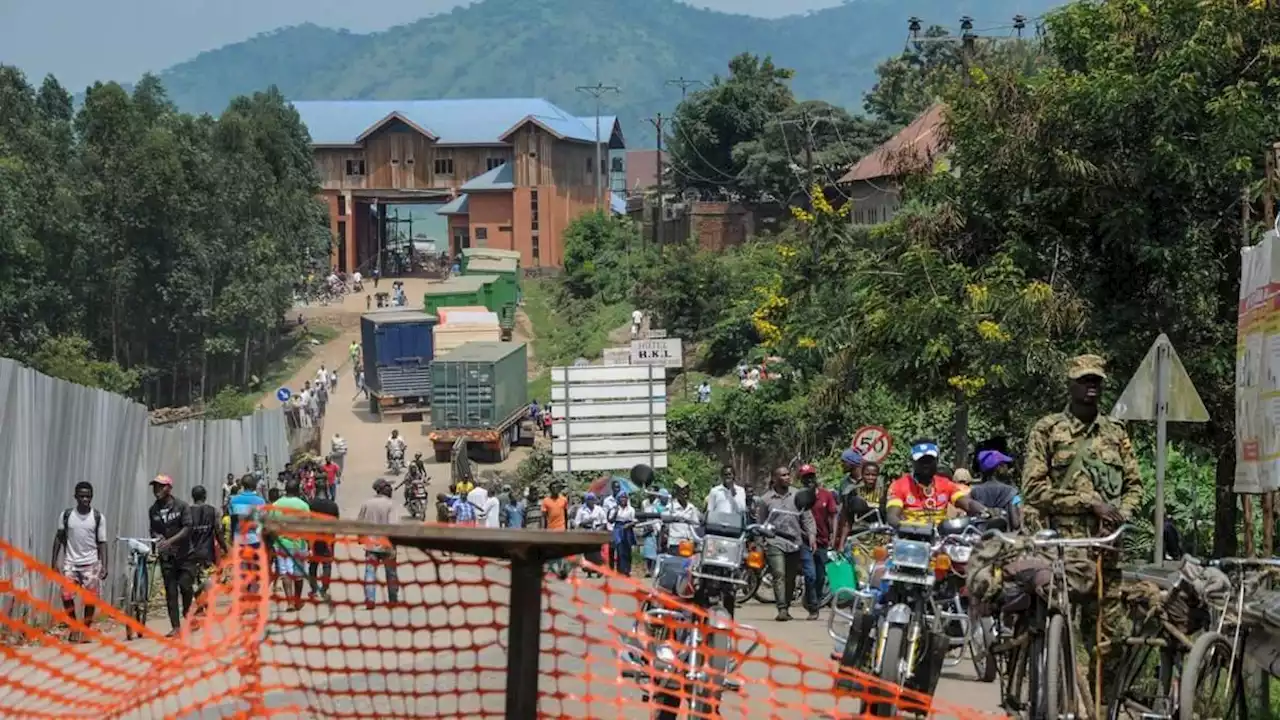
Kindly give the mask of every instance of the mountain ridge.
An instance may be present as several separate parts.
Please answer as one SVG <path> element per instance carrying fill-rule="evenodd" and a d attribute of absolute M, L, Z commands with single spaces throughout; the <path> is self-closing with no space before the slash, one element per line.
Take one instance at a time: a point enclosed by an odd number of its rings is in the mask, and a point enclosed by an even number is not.
<path fill-rule="evenodd" d="M 459 97 L 540 96 L 576 114 L 591 114 L 594 102 L 574 88 L 599 82 L 620 87 L 620 94 L 603 99 L 602 113 L 619 115 L 630 146 L 653 146 L 646 117 L 672 111 L 681 94 L 666 81 L 680 76 L 707 82 L 726 71 L 729 59 L 743 51 L 771 55 L 777 64 L 797 71 L 793 86 L 798 97 L 825 100 L 859 112 L 863 93 L 873 85 L 876 63 L 899 52 L 907 38 L 907 17 L 919 16 L 925 24 L 955 25 L 961 15 L 971 14 L 979 28 L 1011 24 L 1012 15 L 1038 16 L 1062 0 L 852 0 L 836 7 L 773 19 L 701 9 L 672 0 L 647 0 L 643 4 L 619 0 L 485 0 L 382 31 L 364 34 L 307 24 L 283 28 L 201 54 L 160 74 L 173 100 L 185 110 L 218 113 L 231 97 L 275 85 L 290 99 L 418 99 Z"/>

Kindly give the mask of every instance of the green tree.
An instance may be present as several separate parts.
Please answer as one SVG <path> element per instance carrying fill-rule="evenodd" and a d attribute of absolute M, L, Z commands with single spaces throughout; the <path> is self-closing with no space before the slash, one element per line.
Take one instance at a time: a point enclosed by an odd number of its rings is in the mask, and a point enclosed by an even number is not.
<path fill-rule="evenodd" d="M 78 336 L 47 337 L 29 360 L 32 368 L 47 375 L 82 385 L 97 388 L 127 396 L 137 390 L 140 378 L 136 371 L 126 371 L 114 362 L 94 360 L 92 347 L 88 341 Z"/>
<path fill-rule="evenodd" d="M 1241 226 L 1240 197 L 1261 180 L 1261 154 L 1280 133 L 1280 87 L 1275 82 L 1280 15 L 1264 3 L 1199 2 L 1195 0 L 1072 4 L 1047 16 L 1044 49 L 1051 62 L 1037 74 L 996 66 L 972 73 L 973 84 L 948 93 L 951 160 L 959 175 L 933 184 L 942 208 L 958 220 L 954 243 L 971 266 L 998 252 L 1008 253 L 1032 277 L 1054 277 L 1054 286 L 1072 287 L 1092 309 L 1084 332 L 1108 355 L 1118 376 L 1132 370 L 1159 331 L 1170 335 L 1209 409 L 1211 423 L 1183 431 L 1218 460 L 1217 553 L 1234 552 L 1234 499 L 1229 492 L 1234 473 L 1233 359 L 1241 237 L 1255 237 L 1261 225 Z"/>
<path fill-rule="evenodd" d="M 778 114 L 792 106 L 795 101 L 789 84 L 794 72 L 775 66 L 771 58 L 744 53 L 730 60 L 728 76 L 715 77 L 708 88 L 691 93 L 678 107 L 672 122 L 672 132 L 666 143 L 676 188 L 694 188 L 707 191 L 723 188 L 733 192 L 749 192 L 749 187 L 744 178 L 745 158 L 734 158 L 734 149 L 741 143 L 758 139 Z"/>
<path fill-rule="evenodd" d="M 571 294 L 579 299 L 596 298 L 606 303 L 615 303 L 629 297 L 633 278 L 631 274 L 637 263 L 633 255 L 644 252 L 637 227 L 632 219 L 612 215 L 605 211 L 595 211 L 576 218 L 566 229 L 563 237 L 564 247 L 564 286 Z"/>
<path fill-rule="evenodd" d="M 741 187 L 752 196 L 789 200 L 803 188 L 819 183 L 824 186 L 834 186 L 847 168 L 887 139 L 890 129 L 887 123 L 851 115 L 843 109 L 821 101 L 805 101 L 789 106 L 767 124 L 758 137 L 741 142 L 732 149 L 732 157 L 741 168 L 742 178 Z"/>
<path fill-rule="evenodd" d="M 907 125 L 940 98 L 941 94 L 963 68 L 962 47 L 959 40 L 943 27 L 934 25 L 925 30 L 923 42 L 913 41 L 900 55 L 881 62 L 876 68 L 877 81 L 864 98 L 864 107 L 867 112 L 893 126 L 900 127 Z"/>

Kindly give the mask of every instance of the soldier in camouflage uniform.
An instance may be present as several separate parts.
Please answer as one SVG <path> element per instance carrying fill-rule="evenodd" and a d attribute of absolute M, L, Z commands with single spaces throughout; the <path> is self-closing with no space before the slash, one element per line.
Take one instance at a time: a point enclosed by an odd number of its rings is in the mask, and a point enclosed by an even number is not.
<path fill-rule="evenodd" d="M 1031 428 L 1025 458 L 1022 489 L 1025 504 L 1035 511 L 1037 524 L 1056 530 L 1063 537 L 1095 537 L 1108 533 L 1128 521 L 1140 505 L 1142 490 L 1138 465 L 1125 427 L 1098 410 L 1101 385 L 1106 376 L 1104 359 L 1096 355 L 1083 355 L 1067 361 L 1069 404 L 1064 411 L 1043 417 Z M 1103 659 L 1104 677 L 1114 678 L 1120 651 L 1109 646 L 1125 632 L 1126 612 L 1121 595 L 1121 574 L 1116 553 L 1104 554 L 1102 575 L 1104 596 L 1101 608 L 1097 607 L 1096 562 L 1088 550 L 1068 550 L 1066 569 L 1074 601 L 1080 610 L 1080 633 L 1090 657 Z M 1101 612 L 1103 644 L 1095 653 L 1096 617 Z"/>

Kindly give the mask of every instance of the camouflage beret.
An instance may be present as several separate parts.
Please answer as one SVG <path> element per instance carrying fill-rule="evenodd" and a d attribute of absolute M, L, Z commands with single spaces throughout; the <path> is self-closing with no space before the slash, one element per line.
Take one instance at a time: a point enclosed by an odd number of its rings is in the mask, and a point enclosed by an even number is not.
<path fill-rule="evenodd" d="M 1073 380 L 1089 376 L 1095 376 L 1101 378 L 1106 378 L 1105 361 L 1102 357 L 1092 354 L 1076 356 L 1067 361 L 1066 370 L 1067 378 Z"/>

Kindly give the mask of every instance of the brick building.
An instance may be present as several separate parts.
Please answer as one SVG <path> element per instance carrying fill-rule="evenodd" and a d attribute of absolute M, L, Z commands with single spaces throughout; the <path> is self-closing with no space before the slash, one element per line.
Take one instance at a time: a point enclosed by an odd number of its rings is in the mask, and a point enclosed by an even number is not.
<path fill-rule="evenodd" d="M 306 101 L 293 103 L 310 132 L 317 166 L 335 240 L 332 256 L 334 266 L 344 271 L 370 267 L 387 234 L 386 207 L 399 203 L 445 203 L 437 212 L 449 218 L 449 250 L 454 253 L 466 247 L 490 247 L 520 251 L 524 268 L 562 265 L 562 232 L 574 218 L 599 206 L 621 213 L 625 203 L 610 189 L 625 184 L 624 139 L 616 117 L 600 117 L 600 164 L 596 165 L 596 118 L 574 116 L 543 99 L 460 99 L 399 101 Z"/>
<path fill-rule="evenodd" d="M 946 151 L 941 145 L 945 106 L 939 103 L 930 107 L 906 127 L 853 165 L 839 181 L 845 195 L 854 201 L 849 221 L 855 225 L 872 225 L 888 221 L 893 218 L 901 204 L 901 179 L 903 175 L 943 160 Z"/>

